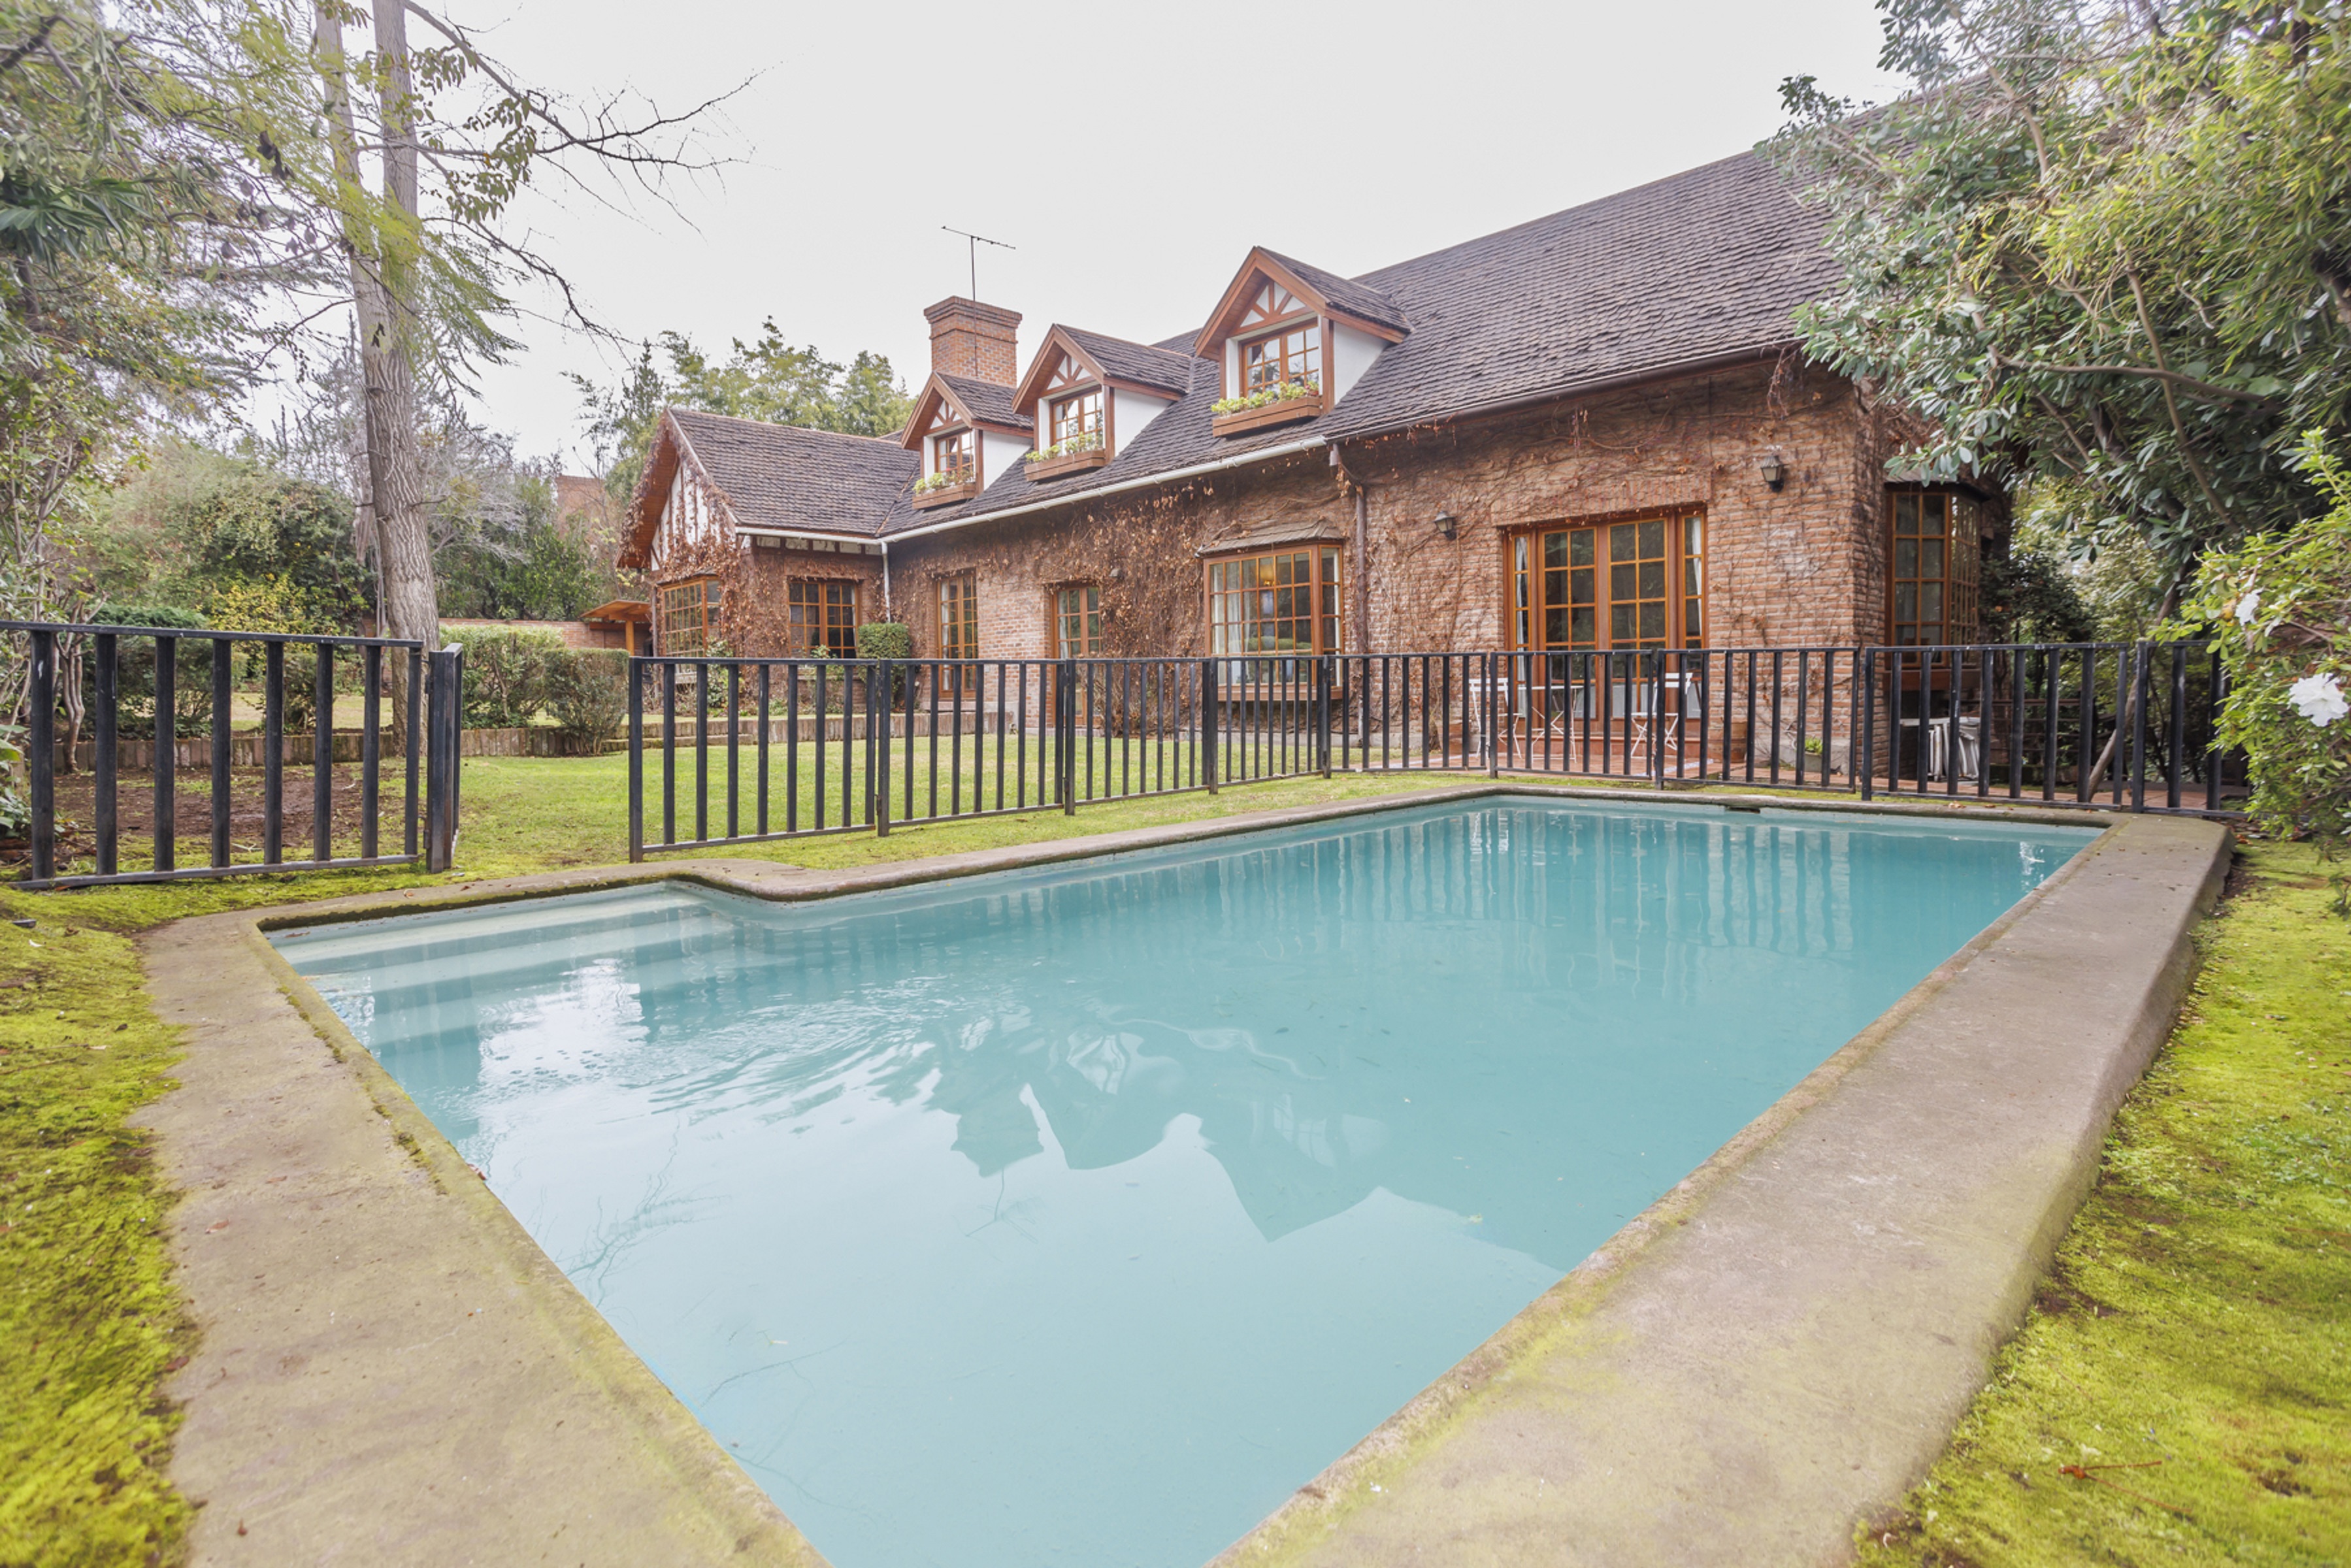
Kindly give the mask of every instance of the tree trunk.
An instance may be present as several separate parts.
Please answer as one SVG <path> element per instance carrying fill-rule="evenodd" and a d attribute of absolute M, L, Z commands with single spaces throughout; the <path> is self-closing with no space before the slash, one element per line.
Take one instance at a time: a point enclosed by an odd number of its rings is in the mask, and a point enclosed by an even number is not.
<path fill-rule="evenodd" d="M 375 9 L 378 47 L 388 62 L 382 98 L 387 193 L 392 209 L 373 226 L 347 217 L 344 233 L 359 330 L 369 494 L 364 503 L 372 518 L 381 593 L 380 636 L 433 642 L 438 635 L 437 601 L 432 564 L 411 352 L 413 314 L 400 295 L 407 268 L 400 249 L 417 221 L 417 164 L 411 127 L 403 8 L 394 0 L 384 0 Z M 358 199 L 364 197 L 340 22 L 324 5 L 317 9 L 315 47 L 338 172 Z M 393 729 L 405 740 L 407 660 L 389 659 Z"/>

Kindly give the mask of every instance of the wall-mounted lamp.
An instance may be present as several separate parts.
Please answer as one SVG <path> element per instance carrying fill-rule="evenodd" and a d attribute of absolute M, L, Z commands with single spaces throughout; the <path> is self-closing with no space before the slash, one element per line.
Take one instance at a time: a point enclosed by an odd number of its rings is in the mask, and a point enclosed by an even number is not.
<path fill-rule="evenodd" d="M 1779 454 L 1774 452 L 1762 456 L 1759 464 L 1760 474 L 1770 491 L 1778 492 L 1783 488 L 1788 474 L 1787 466 Z"/>
<path fill-rule="evenodd" d="M 1448 512 L 1440 512 L 1434 520 L 1433 526 L 1440 537 L 1448 541 L 1458 538 L 1458 521 Z"/>

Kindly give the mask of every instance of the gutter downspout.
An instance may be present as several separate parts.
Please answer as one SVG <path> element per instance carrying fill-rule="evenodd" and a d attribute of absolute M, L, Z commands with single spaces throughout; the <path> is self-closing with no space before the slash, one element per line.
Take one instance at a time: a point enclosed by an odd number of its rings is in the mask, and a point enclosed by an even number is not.
<path fill-rule="evenodd" d="M 892 595 L 892 588 L 888 540 L 880 540 L 882 558 L 882 582 L 884 597 L 884 620 L 894 620 Z"/>

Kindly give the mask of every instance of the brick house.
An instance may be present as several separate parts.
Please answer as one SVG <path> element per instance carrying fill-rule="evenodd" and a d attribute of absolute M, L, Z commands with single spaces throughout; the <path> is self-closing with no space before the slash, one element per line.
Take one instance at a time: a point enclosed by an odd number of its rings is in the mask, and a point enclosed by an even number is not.
<path fill-rule="evenodd" d="M 1976 564 L 2006 523 L 1994 497 L 1888 480 L 1900 424 L 1797 350 L 1791 313 L 1836 284 L 1819 225 L 1763 162 L 1747 153 L 1351 279 L 1262 248 L 1251 249 L 1196 332 L 1150 344 L 1056 323 L 1022 364 L 1016 313 L 958 297 L 929 308 L 933 365 L 902 434 L 876 440 L 670 410 L 632 506 L 622 561 L 653 578 L 660 652 L 850 653 L 859 622 L 904 621 L 922 656 L 1627 648 L 1963 641 L 1976 632 Z"/>

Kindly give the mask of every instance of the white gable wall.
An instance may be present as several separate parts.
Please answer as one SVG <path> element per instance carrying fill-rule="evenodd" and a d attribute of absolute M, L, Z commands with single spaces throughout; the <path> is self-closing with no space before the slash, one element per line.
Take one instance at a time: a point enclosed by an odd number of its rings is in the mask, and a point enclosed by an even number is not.
<path fill-rule="evenodd" d="M 1331 346 L 1332 385 L 1328 390 L 1330 402 L 1334 403 L 1361 378 L 1388 344 L 1382 339 L 1350 327 L 1325 320 Z"/>
<path fill-rule="evenodd" d="M 982 450 L 981 457 L 983 479 L 989 484 L 1017 470 L 1031 444 L 1022 438 L 983 429 L 980 433 Z"/>
<path fill-rule="evenodd" d="M 1160 414 L 1172 405 L 1173 402 L 1123 389 L 1109 389 L 1112 403 L 1111 415 L 1113 430 L 1118 448 L 1124 449 Z"/>

